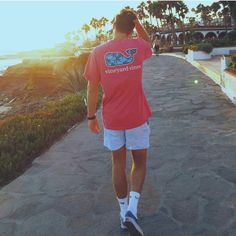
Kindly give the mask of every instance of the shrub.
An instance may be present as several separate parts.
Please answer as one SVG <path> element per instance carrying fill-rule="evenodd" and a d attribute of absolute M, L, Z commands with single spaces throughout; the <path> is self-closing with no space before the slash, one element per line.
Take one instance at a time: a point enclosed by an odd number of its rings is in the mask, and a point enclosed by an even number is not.
<path fill-rule="evenodd" d="M 198 44 L 194 43 L 190 43 L 192 44 L 187 44 L 183 46 L 183 51 L 186 55 L 188 53 L 188 49 L 195 51 L 198 51 L 199 49 Z"/>
<path fill-rule="evenodd" d="M 19 115 L 7 121 L 0 126 L 0 184 L 4 183 L 8 178 L 8 180 L 18 175 L 20 171 L 30 164 L 33 158 L 34 158 L 47 148 L 57 139 L 63 135 L 71 126 L 85 117 L 86 113 L 86 107 L 84 102 L 85 92 L 75 94 L 71 94 L 57 101 L 50 102 L 44 107 L 36 112 L 26 115 Z"/>
<path fill-rule="evenodd" d="M 229 68 L 235 71 L 236 71 L 236 54 L 233 54 L 231 57 L 232 60 L 229 66 Z"/>
<path fill-rule="evenodd" d="M 233 63 L 236 63 L 236 54 L 233 54 L 231 57 Z"/>
<path fill-rule="evenodd" d="M 190 45 L 189 48 L 189 49 L 194 51 L 198 51 L 199 48 L 197 44 L 192 44 L 194 45 Z"/>
<path fill-rule="evenodd" d="M 236 38 L 236 31 L 234 30 L 235 31 L 231 31 L 227 33 L 226 38 L 227 38 L 232 41 L 234 41 Z"/>
<path fill-rule="evenodd" d="M 70 91 L 75 92 L 79 90 L 84 89 L 86 86 L 86 82 L 83 77 L 83 72 L 90 53 L 83 53 L 78 57 L 72 57 L 68 59 L 58 62 L 54 68 L 54 72 L 57 76 L 59 78 L 67 85 L 70 90 Z"/>
<path fill-rule="evenodd" d="M 222 47 L 229 46 L 231 45 L 231 41 L 226 38 L 222 39 L 218 40 L 220 39 L 214 39 L 206 42 L 213 44 L 211 45 L 214 47 Z"/>
<path fill-rule="evenodd" d="M 213 48 L 212 44 L 208 43 L 201 43 L 199 44 L 198 45 L 198 49 L 196 50 L 202 51 L 208 53 L 210 53 L 213 49 Z"/>
<path fill-rule="evenodd" d="M 187 44 L 186 44 L 182 46 L 182 50 L 184 54 L 187 54 L 188 52 L 189 45 Z"/>
<path fill-rule="evenodd" d="M 173 50 L 173 46 L 170 44 L 163 44 L 160 49 L 160 53 L 166 53 L 174 51 Z"/>

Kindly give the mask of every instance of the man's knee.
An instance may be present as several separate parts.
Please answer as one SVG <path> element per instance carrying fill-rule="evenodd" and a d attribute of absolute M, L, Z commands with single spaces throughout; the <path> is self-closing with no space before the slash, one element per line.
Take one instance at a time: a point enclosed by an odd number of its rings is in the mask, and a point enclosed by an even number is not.
<path fill-rule="evenodd" d="M 140 168 L 138 167 L 143 168 L 147 167 L 146 166 L 147 154 L 147 149 L 143 149 L 141 150 L 132 150 L 133 162 L 133 164 L 136 166 L 134 167 Z"/>
<path fill-rule="evenodd" d="M 126 160 L 126 150 L 124 145 L 123 147 L 120 148 L 120 149 L 113 151 L 112 152 L 112 163 L 114 167 L 114 165 L 118 166 L 116 165 L 122 165 L 120 166 L 124 165 L 124 164 Z"/>

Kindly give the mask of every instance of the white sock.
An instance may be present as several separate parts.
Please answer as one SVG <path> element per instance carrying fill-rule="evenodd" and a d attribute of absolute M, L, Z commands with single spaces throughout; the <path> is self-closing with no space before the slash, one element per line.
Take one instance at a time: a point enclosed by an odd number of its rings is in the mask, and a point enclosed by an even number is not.
<path fill-rule="evenodd" d="M 128 198 L 126 197 L 121 199 L 119 198 L 117 198 L 120 208 L 120 214 L 122 218 L 125 218 L 125 215 L 127 211 L 128 205 Z"/>
<path fill-rule="evenodd" d="M 131 191 L 130 193 L 129 200 L 128 210 L 129 212 L 130 210 L 137 219 L 137 211 L 138 203 L 140 196 L 141 195 L 137 192 Z"/>

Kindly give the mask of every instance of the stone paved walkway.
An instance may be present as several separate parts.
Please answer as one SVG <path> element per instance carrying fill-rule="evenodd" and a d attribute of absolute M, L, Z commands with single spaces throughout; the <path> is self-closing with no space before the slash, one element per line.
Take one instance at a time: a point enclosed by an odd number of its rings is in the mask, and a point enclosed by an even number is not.
<path fill-rule="evenodd" d="M 152 129 L 151 140 L 151 146 L 149 153 L 148 173 L 140 202 L 139 219 L 146 236 L 236 236 L 236 111 L 236 107 L 229 102 L 212 81 L 184 60 L 167 56 L 154 57 L 145 63 L 144 72 L 144 80 L 146 92 L 153 111 L 153 116 L 150 121 Z M 35 160 L 31 168 L 27 170 L 24 174 L 0 190 L 0 236 L 110 236 L 129 235 L 119 229 L 118 206 L 112 190 L 110 153 L 102 147 L 102 135 L 95 136 L 88 133 L 85 121 L 71 131 L 60 141 L 51 147 L 49 151 Z M 198 80 L 198 85 L 192 82 Z"/>

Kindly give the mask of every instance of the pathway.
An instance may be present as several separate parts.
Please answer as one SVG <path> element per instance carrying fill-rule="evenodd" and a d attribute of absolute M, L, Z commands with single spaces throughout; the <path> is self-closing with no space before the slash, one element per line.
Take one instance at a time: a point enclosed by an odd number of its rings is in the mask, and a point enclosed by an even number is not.
<path fill-rule="evenodd" d="M 139 219 L 146 236 L 234 236 L 236 231 L 236 114 L 236 107 L 230 103 L 215 84 L 201 72 L 184 60 L 168 56 L 154 56 L 144 65 L 144 79 L 145 89 L 153 111 L 153 115 L 150 121 L 152 129 L 151 140 L 152 147 L 149 152 L 148 174 L 140 201 Z M 96 136 L 88 133 L 86 120 L 69 132 L 66 136 L 33 162 L 32 166 L 21 176 L 0 190 L 0 235 L 9 236 L 110 236 L 129 235 L 119 229 L 118 205 L 112 191 L 110 154 L 102 147 L 102 135 Z"/>

